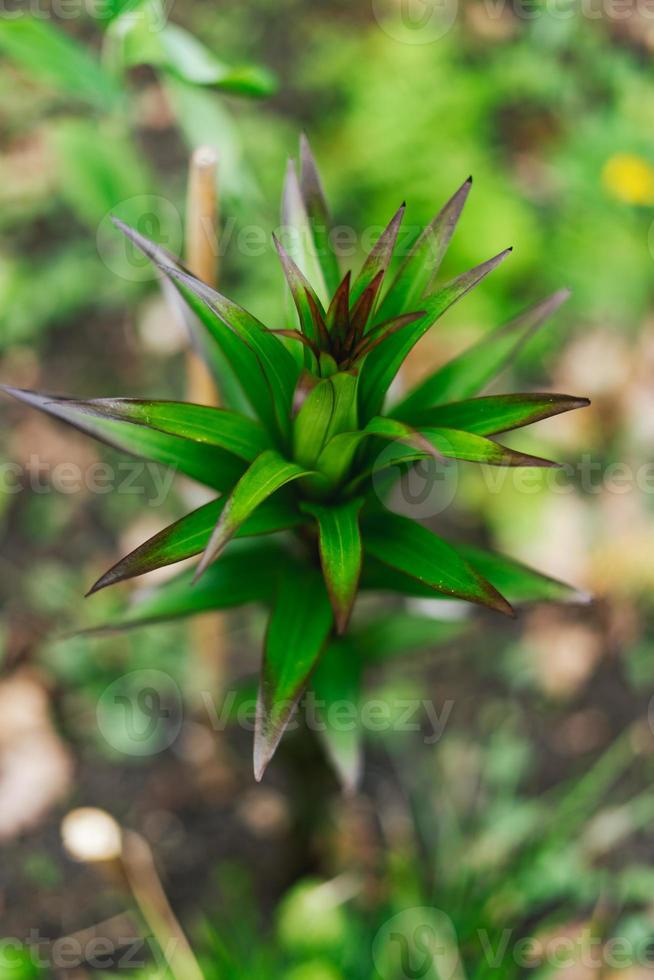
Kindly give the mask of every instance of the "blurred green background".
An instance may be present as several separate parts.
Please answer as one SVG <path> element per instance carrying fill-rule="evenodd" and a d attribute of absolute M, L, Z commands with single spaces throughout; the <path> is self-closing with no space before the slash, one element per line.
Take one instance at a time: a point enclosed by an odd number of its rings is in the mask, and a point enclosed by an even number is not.
<path fill-rule="evenodd" d="M 179 515 L 191 489 L 180 484 L 164 495 L 148 470 L 124 493 L 71 492 L 60 466 L 119 462 L 77 434 L 17 406 L 2 405 L 0 713 L 0 977 L 91 974 L 193 977 L 188 958 L 170 972 L 143 908 L 112 869 L 72 860 L 60 843 L 60 821 L 74 806 L 102 807 L 149 843 L 171 906 L 206 977 L 320 980 L 549 976 L 642 978 L 654 968 L 652 689 L 654 358 L 654 21 L 640 4 L 573 5 L 455 0 L 433 5 L 401 0 L 216 3 L 176 0 L 168 8 L 110 0 L 104 3 L 2 10 L 0 27 L 0 379 L 6 384 L 76 395 L 181 397 L 185 391 L 184 335 L 152 278 L 124 263 L 107 215 L 150 216 L 152 234 L 181 252 L 189 153 L 202 143 L 218 149 L 221 210 L 220 288 L 269 323 L 284 315 L 282 277 L 268 235 L 279 223 L 279 195 L 285 167 L 303 129 L 311 138 L 338 225 L 378 230 L 406 198 L 408 227 L 424 225 L 470 173 L 474 189 L 444 266 L 448 277 L 513 244 L 512 258 L 434 328 L 407 369 L 413 378 L 546 293 L 567 285 L 573 296 L 549 326 L 529 344 L 503 385 L 589 395 L 593 406 L 517 435 L 516 445 L 570 464 L 557 483 L 540 476 L 529 492 L 508 483 L 497 492 L 461 466 L 454 503 L 434 525 L 499 548 L 593 594 L 587 606 L 530 608 L 508 625 L 483 614 L 436 624 L 400 663 L 381 656 L 367 684 L 369 699 L 393 706 L 428 701 L 444 726 L 437 734 L 421 709 L 414 729 L 367 733 L 365 778 L 359 794 L 343 798 L 313 734 L 301 728 L 287 740 L 260 787 L 250 777 L 250 732 L 224 722 L 219 699 L 234 688 L 247 697 L 260 621 L 252 611 L 228 619 L 225 674 L 207 701 L 198 697 L 198 631 L 181 625 L 100 639 L 65 634 L 103 619 L 121 599 L 106 592 L 83 603 L 86 588 L 113 560 Z M 135 671 L 160 671 L 160 696 L 182 718 L 174 737 L 135 755 L 107 692 Z M 99 963 L 60 964 L 50 943 L 65 936 L 85 945 L 90 928 L 126 943 Z M 46 950 L 38 965 L 33 930 Z M 250 244 L 263 228 L 266 246 Z"/>

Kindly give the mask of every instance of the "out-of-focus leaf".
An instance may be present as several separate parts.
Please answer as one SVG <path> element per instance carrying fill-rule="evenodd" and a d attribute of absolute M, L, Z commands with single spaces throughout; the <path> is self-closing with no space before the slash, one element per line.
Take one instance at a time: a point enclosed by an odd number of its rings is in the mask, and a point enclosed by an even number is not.
<path fill-rule="evenodd" d="M 93 415 L 79 408 L 76 401 L 0 385 L 1 389 L 22 401 L 68 423 L 116 449 L 169 466 L 217 490 L 227 490 L 243 474 L 244 463 L 232 454 L 216 447 L 201 444 L 127 421 Z"/>
<path fill-rule="evenodd" d="M 511 558 L 469 545 L 456 545 L 463 557 L 511 601 L 516 603 L 538 601 L 572 601 L 585 602 L 589 599 L 587 595 L 560 581 L 545 575 Z"/>
<path fill-rule="evenodd" d="M 461 298 L 504 260 L 512 249 L 508 249 L 489 260 L 461 275 L 429 296 L 422 299 L 420 305 L 425 311 L 424 315 L 407 328 L 394 334 L 382 345 L 371 352 L 366 359 L 362 368 L 360 388 L 360 404 L 364 419 L 380 412 L 387 391 L 402 363 L 412 348 L 443 313 Z"/>
<path fill-rule="evenodd" d="M 479 397 L 414 411 L 407 410 L 400 415 L 406 421 L 421 428 L 434 426 L 458 429 L 484 436 L 489 436 L 519 428 L 561 413 L 590 405 L 589 399 L 560 394 L 538 393 L 529 393 Z"/>
<path fill-rule="evenodd" d="M 312 285 L 323 307 L 327 305 L 328 293 L 321 265 L 318 258 L 311 224 L 303 198 L 294 163 L 289 160 L 282 198 L 282 244 L 302 273 Z"/>
<path fill-rule="evenodd" d="M 279 577 L 277 597 L 269 623 L 266 637 L 257 710 L 254 749 L 254 771 L 256 780 L 260 780 L 275 751 L 290 717 L 325 646 L 333 621 L 331 606 L 321 576 L 311 568 L 292 565 Z"/>
<path fill-rule="evenodd" d="M 183 560 L 201 553 L 205 548 L 226 503 L 224 497 L 204 505 L 165 528 L 139 546 L 109 569 L 90 589 L 89 595 L 107 586 Z M 290 501 L 278 494 L 264 501 L 236 533 L 237 537 L 263 535 L 303 524 L 303 518 Z"/>
<path fill-rule="evenodd" d="M 438 620 L 431 617 L 399 609 L 392 612 L 378 616 L 371 622 L 354 630 L 351 637 L 351 643 L 358 655 L 363 661 L 372 663 L 394 656 L 424 648 L 431 648 L 447 643 L 461 635 L 469 626 L 463 621 L 452 621 Z"/>
<path fill-rule="evenodd" d="M 410 253 L 401 265 L 380 306 L 377 317 L 377 321 L 412 311 L 432 285 L 437 274 L 467 198 L 472 182 L 471 176 L 452 197 L 428 226 L 424 230 L 414 245 Z"/>
<path fill-rule="evenodd" d="M 393 412 L 402 417 L 408 417 L 407 413 L 413 413 L 440 403 L 445 403 L 467 398 L 476 394 L 509 363 L 525 342 L 546 319 L 555 312 L 569 296 L 569 290 L 562 290 L 527 310 L 508 323 L 481 340 L 471 348 L 443 366 L 410 393 Z"/>
<path fill-rule="evenodd" d="M 5 16 L 0 21 L 0 52 L 27 71 L 30 77 L 42 79 L 73 98 L 107 110 L 112 109 L 121 98 L 121 91 L 112 77 L 104 71 L 99 62 L 89 54 L 84 46 L 60 29 L 50 20 L 38 19 L 22 13 L 16 17 Z"/>
<path fill-rule="evenodd" d="M 233 489 L 210 538 L 196 572 L 198 578 L 205 570 L 220 554 L 229 540 L 256 509 L 261 504 L 276 491 L 290 482 L 307 475 L 312 472 L 285 459 L 273 450 L 266 450 L 249 467 Z"/>
<path fill-rule="evenodd" d="M 341 277 L 338 260 L 330 242 L 331 218 L 316 163 L 306 135 L 302 134 L 300 138 L 300 188 L 313 235 L 317 257 L 322 270 L 328 293 L 333 294 L 337 287 Z"/>
<path fill-rule="evenodd" d="M 317 715 L 323 726 L 318 729 L 318 734 L 346 792 L 355 792 L 360 779 L 362 766 L 362 742 L 359 718 L 361 683 L 361 658 L 356 644 L 343 637 L 332 641 L 319 661 L 311 679 L 312 688 L 316 698 Z"/>
<path fill-rule="evenodd" d="M 130 607 L 116 621 L 92 628 L 84 633 L 99 633 L 136 627 L 197 614 L 208 611 L 231 608 L 251 602 L 268 602 L 274 590 L 277 577 L 284 567 L 284 552 L 271 545 L 256 544 L 243 549 L 230 551 L 221 562 L 211 567 L 200 583 L 193 584 L 193 569 L 187 570 L 160 586 L 137 593 Z"/>
<path fill-rule="evenodd" d="M 356 595 L 362 560 L 361 536 L 359 526 L 359 513 L 363 503 L 363 499 L 355 499 L 333 506 L 305 503 L 303 508 L 315 517 L 318 524 L 320 557 L 325 581 L 334 612 L 336 626 L 339 633 L 344 633 L 347 627 Z"/>
<path fill-rule="evenodd" d="M 92 415 L 129 421 L 190 440 L 216 446 L 239 457 L 248 463 L 270 446 L 265 433 L 257 422 L 232 411 L 184 402 L 166 401 L 150 401 L 134 399 L 96 399 L 87 401 L 77 401 L 69 404 Z"/>
<path fill-rule="evenodd" d="M 388 512 L 367 518 L 362 528 L 365 552 L 385 564 L 415 578 L 435 591 L 454 598 L 459 598 L 486 606 L 509 615 L 513 615 L 510 605 L 491 584 L 487 581 L 447 543 L 425 527 L 407 518 Z"/>

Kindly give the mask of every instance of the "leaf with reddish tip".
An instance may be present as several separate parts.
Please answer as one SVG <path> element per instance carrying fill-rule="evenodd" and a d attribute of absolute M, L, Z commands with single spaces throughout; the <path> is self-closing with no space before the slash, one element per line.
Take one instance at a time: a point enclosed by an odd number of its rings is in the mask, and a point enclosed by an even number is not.
<path fill-rule="evenodd" d="M 384 273 L 387 269 L 392 257 L 401 223 L 404 215 L 406 206 L 404 202 L 397 211 L 367 257 L 359 274 L 352 285 L 351 294 L 351 303 L 355 303 L 364 291 L 380 273 Z"/>
<path fill-rule="evenodd" d="M 463 557 L 511 601 L 516 603 L 546 601 L 588 603 L 591 597 L 587 594 L 567 584 L 543 574 L 518 561 L 502 555 L 469 545 L 457 545 L 457 549 Z"/>
<path fill-rule="evenodd" d="M 401 265 L 380 306 L 378 313 L 378 319 L 394 317 L 411 310 L 431 288 L 451 239 L 468 196 L 472 182 L 471 176 L 449 200 L 430 224 L 424 230 L 414 245 L 410 253 Z"/>
<path fill-rule="evenodd" d="M 425 315 L 425 311 L 421 310 L 414 313 L 404 314 L 384 321 L 368 333 L 353 352 L 350 359 L 354 362 L 361 359 L 385 341 L 389 337 L 413 323 Z"/>
<path fill-rule="evenodd" d="M 337 630 L 340 634 L 344 633 L 347 627 L 356 595 L 362 560 L 361 537 L 359 527 L 359 513 L 363 504 L 363 499 L 355 499 L 333 506 L 305 503 L 302 509 L 314 516 L 318 524 L 319 538 L 319 548 L 324 578 L 334 613 Z"/>
<path fill-rule="evenodd" d="M 350 290 L 351 274 L 348 270 L 335 292 L 327 311 L 326 322 L 328 333 L 337 338 L 342 342 L 346 339 L 349 325 Z"/>
<path fill-rule="evenodd" d="M 324 277 L 328 293 L 332 294 L 336 289 L 341 277 L 337 257 L 330 242 L 331 218 L 316 163 L 305 133 L 300 135 L 300 187 L 313 234 L 316 252 Z"/>
<path fill-rule="evenodd" d="M 362 765 L 362 733 L 359 721 L 359 707 L 361 692 L 361 658 L 357 645 L 342 637 L 332 641 L 319 661 L 311 679 L 311 685 L 316 698 L 316 710 L 323 724 L 317 731 L 345 792 L 352 793 L 356 790 L 361 777 Z M 347 721 L 342 718 L 342 708 L 348 711 Z"/>
<path fill-rule="evenodd" d="M 266 637 L 257 708 L 254 747 L 254 777 L 259 781 L 275 751 L 293 711 L 324 648 L 332 627 L 333 620 L 332 611 L 322 578 L 318 572 L 308 566 L 290 565 L 279 578 L 277 597 L 269 623 Z"/>
<path fill-rule="evenodd" d="M 224 497 L 202 506 L 154 535 L 114 565 L 96 581 L 87 594 L 90 595 L 108 586 L 181 561 L 201 553 L 205 548 L 226 503 Z M 278 494 L 263 502 L 238 530 L 235 537 L 264 535 L 297 526 L 305 521 L 291 502 Z"/>
<path fill-rule="evenodd" d="M 490 439 L 466 431 L 444 428 L 421 428 L 420 432 L 444 457 L 464 461 L 474 462 L 491 465 L 517 467 L 522 466 L 545 467 L 554 467 L 559 465 L 552 461 L 520 452 L 503 446 Z"/>
<path fill-rule="evenodd" d="M 444 312 L 458 301 L 481 281 L 504 260 L 512 249 L 508 249 L 463 274 L 420 302 L 426 314 L 405 330 L 400 331 L 388 339 L 386 343 L 370 353 L 363 365 L 361 373 L 361 408 L 365 419 L 377 414 L 381 409 L 386 393 L 405 358 L 413 347 Z"/>
<path fill-rule="evenodd" d="M 530 393 L 487 396 L 449 403 L 411 412 L 407 410 L 403 415 L 411 424 L 419 427 L 432 426 L 454 428 L 484 436 L 489 436 L 513 430 L 565 412 L 589 406 L 589 399 L 554 393 Z"/>
<path fill-rule="evenodd" d="M 263 428 L 253 419 L 225 409 L 183 402 L 130 399 L 94 399 L 86 401 L 70 401 L 69 406 L 94 416 L 128 421 L 187 439 L 216 446 L 234 454 L 249 463 L 270 445 Z"/>
<path fill-rule="evenodd" d="M 485 606 L 511 616 L 514 612 L 504 597 L 447 543 L 427 528 L 409 519 L 390 512 L 366 518 L 362 528 L 365 553 L 404 574 L 414 578 L 434 591 L 449 596 Z"/>
<path fill-rule="evenodd" d="M 271 544 L 248 544 L 240 550 L 230 551 L 221 562 L 211 567 L 201 582 L 194 587 L 192 583 L 193 570 L 189 569 L 153 589 L 149 588 L 137 593 L 126 612 L 116 621 L 81 631 L 85 634 L 98 634 L 134 628 L 199 614 L 209 611 L 232 608 L 251 602 L 269 602 L 274 591 L 278 576 L 284 573 L 285 552 Z"/>
<path fill-rule="evenodd" d="M 384 272 L 380 271 L 361 294 L 354 306 L 350 315 L 351 335 L 351 346 L 359 342 L 362 338 L 378 295 L 383 278 Z"/>
<path fill-rule="evenodd" d="M 85 403 L 83 408 L 73 400 L 0 385 L 1 390 L 24 402 L 68 423 L 111 447 L 173 468 L 214 489 L 223 491 L 231 487 L 243 472 L 244 462 L 232 453 L 215 446 L 207 445 L 129 421 L 104 415 L 99 410 L 93 414 L 85 407 L 90 403 Z"/>
<path fill-rule="evenodd" d="M 324 312 L 313 288 L 294 261 L 288 254 L 277 237 L 273 234 L 273 238 L 299 319 L 300 328 L 304 336 L 314 341 L 319 339 L 319 332 L 316 328 L 316 313 L 320 313 L 320 318 L 324 318 Z M 309 302 L 309 295 L 313 302 Z"/>
<path fill-rule="evenodd" d="M 407 418 L 417 412 L 437 404 L 468 398 L 476 394 L 512 360 L 526 341 L 562 304 L 569 296 L 569 290 L 561 290 L 543 301 L 531 307 L 503 326 L 492 332 L 466 351 L 443 366 L 410 393 L 393 411 L 398 417 Z"/>
<path fill-rule="evenodd" d="M 301 477 L 310 475 L 312 471 L 301 467 L 285 459 L 274 450 L 267 450 L 258 457 L 245 472 L 232 491 L 212 533 L 196 572 L 196 581 L 220 554 L 229 540 L 260 504 L 283 486 Z"/>

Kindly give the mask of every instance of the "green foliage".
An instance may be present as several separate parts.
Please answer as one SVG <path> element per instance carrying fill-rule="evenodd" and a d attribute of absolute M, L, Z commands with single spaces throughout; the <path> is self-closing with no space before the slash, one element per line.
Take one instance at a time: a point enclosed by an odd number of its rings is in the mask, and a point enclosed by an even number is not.
<path fill-rule="evenodd" d="M 387 509 L 385 492 L 374 479 L 381 446 L 392 449 L 386 489 L 416 460 L 465 460 L 501 466 L 544 466 L 550 462 L 505 448 L 488 437 L 587 404 L 587 399 L 545 394 L 475 398 L 564 297 L 561 292 L 536 305 L 433 374 L 397 407 L 387 406 L 389 389 L 406 355 L 443 313 L 494 269 L 507 253 L 503 252 L 442 286 L 434 278 L 471 186 L 468 180 L 422 234 L 394 277 L 387 277 L 404 209 L 398 209 L 356 275 L 337 273 L 338 259 L 330 244 L 328 211 L 307 142 L 303 141 L 301 175 L 289 168 L 283 197 L 290 251 L 277 243 L 298 319 L 286 330 L 270 329 L 245 310 L 189 274 L 171 255 L 119 221 L 118 225 L 168 279 L 206 333 L 205 344 L 221 353 L 207 358 L 222 384 L 224 367 L 247 401 L 247 414 L 178 403 L 107 399 L 83 402 L 6 388 L 11 394 L 123 450 L 175 467 L 221 495 L 150 539 L 101 578 L 91 591 L 202 552 L 192 587 L 188 571 L 158 589 L 117 622 L 120 627 L 260 600 L 271 608 L 264 653 L 255 738 L 255 774 L 260 778 L 313 671 L 328 701 L 351 697 L 359 682 L 357 643 L 334 640 L 347 629 L 360 578 L 362 588 L 389 590 L 405 595 L 455 598 L 513 615 L 509 597 L 518 601 L 573 597 L 574 591 L 516 563 L 477 549 L 457 549 L 422 525 Z M 354 781 L 358 767 L 355 739 L 344 744 L 326 735 L 330 751 L 348 783 Z M 231 538 L 282 531 L 294 531 L 271 546 L 231 542 Z"/>

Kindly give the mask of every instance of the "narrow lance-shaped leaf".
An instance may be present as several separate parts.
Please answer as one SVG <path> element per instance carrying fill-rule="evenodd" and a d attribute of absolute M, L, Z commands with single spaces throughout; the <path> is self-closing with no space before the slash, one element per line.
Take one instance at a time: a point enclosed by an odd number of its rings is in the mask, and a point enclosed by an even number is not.
<path fill-rule="evenodd" d="M 282 198 L 282 237 L 286 250 L 304 275 L 312 284 L 321 303 L 326 306 L 328 294 L 324 276 L 318 257 L 312 227 L 302 195 L 294 163 L 289 159 L 287 169 Z"/>
<path fill-rule="evenodd" d="M 123 615 L 115 621 L 82 631 L 86 633 L 101 633 L 138 627 L 215 610 L 232 608 L 251 602 L 269 602 L 274 589 L 277 575 L 282 573 L 285 552 L 271 545 L 257 545 L 240 551 L 232 551 L 219 563 L 211 567 L 197 587 L 192 584 L 193 569 L 189 569 L 153 589 L 146 589 L 136 595 L 132 603 Z"/>
<path fill-rule="evenodd" d="M 436 592 L 486 606 L 509 615 L 513 615 L 510 605 L 490 583 L 486 580 L 447 543 L 425 527 L 405 517 L 388 512 L 381 516 L 375 515 L 366 520 L 362 528 L 365 552 L 373 557 L 428 586 Z"/>
<path fill-rule="evenodd" d="M 285 569 L 279 579 L 277 597 L 269 623 L 266 637 L 256 718 L 254 750 L 254 767 L 255 779 L 260 780 L 281 739 L 282 734 L 320 656 L 330 633 L 333 620 L 331 607 L 320 574 L 311 568 L 292 565 Z"/>
<path fill-rule="evenodd" d="M 379 413 L 387 391 L 402 363 L 413 347 L 444 312 L 460 299 L 503 261 L 512 249 L 507 249 L 489 260 L 459 276 L 430 296 L 420 300 L 426 314 L 410 326 L 392 336 L 382 345 L 371 352 L 363 364 L 360 387 L 360 401 L 364 418 L 368 418 Z"/>
<path fill-rule="evenodd" d="M 403 202 L 379 238 L 367 257 L 361 270 L 352 285 L 350 297 L 352 305 L 357 301 L 364 291 L 380 274 L 384 274 L 387 269 L 392 257 L 401 223 L 407 205 Z"/>
<path fill-rule="evenodd" d="M 266 434 L 260 425 L 252 419 L 225 409 L 183 402 L 167 401 L 150 401 L 134 399 L 94 399 L 86 401 L 71 401 L 69 405 L 91 415 L 131 422 L 194 441 L 216 446 L 234 454 L 247 462 L 251 461 L 270 445 Z"/>
<path fill-rule="evenodd" d="M 300 188 L 313 234 L 317 257 L 322 270 L 328 293 L 332 294 L 337 287 L 340 277 L 338 259 L 330 242 L 331 218 L 316 163 L 306 136 L 302 134 L 300 138 Z"/>
<path fill-rule="evenodd" d="M 331 642 L 320 659 L 311 679 L 311 686 L 316 699 L 316 711 L 320 725 L 317 731 L 345 792 L 351 793 L 355 791 L 360 781 L 362 766 L 362 734 L 359 717 L 361 689 L 361 658 L 357 645 L 342 637 Z"/>
<path fill-rule="evenodd" d="M 105 587 L 181 561 L 201 553 L 206 547 L 217 522 L 224 508 L 227 498 L 223 497 L 205 504 L 157 533 L 124 557 L 99 578 L 89 591 L 88 596 Z M 264 535 L 296 526 L 304 521 L 295 506 L 287 499 L 278 494 L 262 503 L 252 515 L 244 522 L 236 533 L 236 537 Z"/>
<path fill-rule="evenodd" d="M 133 243 L 151 259 L 160 272 L 170 280 L 222 349 L 252 406 L 263 424 L 269 427 L 272 419 L 277 421 L 272 431 L 286 433 L 293 390 L 297 379 L 298 369 L 292 357 L 281 342 L 254 317 L 242 308 L 178 267 L 168 263 L 167 254 L 135 230 L 114 218 L 114 222 Z"/>
<path fill-rule="evenodd" d="M 433 284 L 468 196 L 472 183 L 472 177 L 469 177 L 421 234 L 409 254 L 400 267 L 380 306 L 377 317 L 377 321 L 411 311 Z"/>
<path fill-rule="evenodd" d="M 309 475 L 312 472 L 286 460 L 274 450 L 267 450 L 258 457 L 246 471 L 234 488 L 222 512 L 206 547 L 196 573 L 196 579 L 200 577 L 211 562 L 217 558 L 230 539 L 261 503 L 283 486 L 296 479 Z"/>
<path fill-rule="evenodd" d="M 465 544 L 456 546 L 463 557 L 511 601 L 516 603 L 542 601 L 564 601 L 589 602 L 590 596 L 560 581 L 543 574 L 520 562 L 503 555 Z"/>
<path fill-rule="evenodd" d="M 554 393 L 529 393 L 487 396 L 439 405 L 420 410 L 402 412 L 404 419 L 419 427 L 445 427 L 458 429 L 484 436 L 488 436 L 510 431 L 565 412 L 588 406 L 589 399 Z"/>
<path fill-rule="evenodd" d="M 2 390 L 22 401 L 68 423 L 116 449 L 169 466 L 217 490 L 224 490 L 232 486 L 244 471 L 244 462 L 234 455 L 217 447 L 205 445 L 143 425 L 91 413 L 85 409 L 81 409 L 76 401 L 0 385 Z"/>
<path fill-rule="evenodd" d="M 569 290 L 562 290 L 530 308 L 505 325 L 483 338 L 475 345 L 439 369 L 393 408 L 393 413 L 399 417 L 408 419 L 413 413 L 440 403 L 445 403 L 467 398 L 476 394 L 509 363 L 525 342 L 546 319 L 555 312 L 569 296 Z"/>
<path fill-rule="evenodd" d="M 325 442 L 334 410 L 335 400 L 334 386 L 329 378 L 318 382 L 308 394 L 293 422 L 293 457 L 299 464 L 313 469 Z"/>
<path fill-rule="evenodd" d="M 518 466 L 553 467 L 559 465 L 549 460 L 527 454 L 502 446 L 490 439 L 472 433 L 454 429 L 442 428 L 421 428 L 421 435 L 437 448 L 444 457 L 464 461 L 468 461 L 491 465 L 518 467 Z"/>
<path fill-rule="evenodd" d="M 277 237 L 273 233 L 273 241 L 279 256 L 297 313 L 301 331 L 309 339 L 315 341 L 320 339 L 316 323 L 315 310 L 324 316 L 320 302 L 312 287 L 297 265 L 289 255 Z"/>
<path fill-rule="evenodd" d="M 356 595 L 362 560 L 362 549 L 359 525 L 359 513 L 363 504 L 363 499 L 355 499 L 333 506 L 305 503 L 302 508 L 314 516 L 318 524 L 319 540 L 319 548 L 324 578 L 334 613 L 337 631 L 342 634 L 347 627 Z"/>

